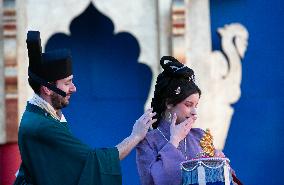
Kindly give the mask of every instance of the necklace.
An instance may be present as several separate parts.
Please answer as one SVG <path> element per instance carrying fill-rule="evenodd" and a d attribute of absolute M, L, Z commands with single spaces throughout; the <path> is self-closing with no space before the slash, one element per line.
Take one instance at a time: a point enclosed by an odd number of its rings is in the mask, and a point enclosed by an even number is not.
<path fill-rule="evenodd" d="M 187 158 L 187 143 L 186 145 L 187 141 L 185 137 L 184 139 L 184 155 L 187 161 L 188 156 Z M 166 141 L 169 142 L 169 141 L 163 133 L 158 127 L 157 129 Z"/>

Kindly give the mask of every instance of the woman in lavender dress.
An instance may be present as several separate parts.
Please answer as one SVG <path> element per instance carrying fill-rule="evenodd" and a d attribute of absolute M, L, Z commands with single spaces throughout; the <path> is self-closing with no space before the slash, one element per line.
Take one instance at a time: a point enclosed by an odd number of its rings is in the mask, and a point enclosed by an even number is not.
<path fill-rule="evenodd" d="M 180 185 L 182 180 L 181 174 L 180 163 L 193 158 L 202 151 L 199 143 L 204 134 L 204 130 L 197 128 L 191 128 L 197 118 L 196 110 L 201 93 L 199 88 L 194 81 L 194 71 L 182 64 L 174 58 L 169 56 L 163 56 L 160 63 L 164 71 L 158 76 L 155 88 L 154 97 L 152 100 L 151 104 L 153 111 L 157 113 L 156 117 L 158 121 L 153 124 L 153 130 L 148 133 L 144 140 L 140 142 L 136 149 L 137 153 L 136 160 L 141 183 L 143 185 Z"/>

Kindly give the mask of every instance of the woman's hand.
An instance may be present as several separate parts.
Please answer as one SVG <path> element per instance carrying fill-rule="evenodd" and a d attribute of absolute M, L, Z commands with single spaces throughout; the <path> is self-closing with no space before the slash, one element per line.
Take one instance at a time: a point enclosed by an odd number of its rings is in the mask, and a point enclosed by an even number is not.
<path fill-rule="evenodd" d="M 214 157 L 225 158 L 226 158 L 225 154 L 221 151 L 216 149 L 215 152 L 215 153 Z"/>
<path fill-rule="evenodd" d="M 170 139 L 170 143 L 171 143 L 177 148 L 179 144 L 179 142 L 185 138 L 191 129 L 193 124 L 196 119 L 196 117 L 192 116 L 181 123 L 177 125 L 176 126 L 176 121 L 177 117 L 176 114 L 174 114 L 171 123 L 172 121 L 170 128 L 170 132 L 171 134 Z"/>
<path fill-rule="evenodd" d="M 132 132 L 130 137 L 132 137 L 140 142 L 146 135 L 150 126 L 155 122 L 158 120 L 156 119 L 151 119 L 156 115 L 155 111 L 154 113 L 152 113 L 153 109 L 149 109 L 137 120 L 136 121 L 133 127 Z"/>

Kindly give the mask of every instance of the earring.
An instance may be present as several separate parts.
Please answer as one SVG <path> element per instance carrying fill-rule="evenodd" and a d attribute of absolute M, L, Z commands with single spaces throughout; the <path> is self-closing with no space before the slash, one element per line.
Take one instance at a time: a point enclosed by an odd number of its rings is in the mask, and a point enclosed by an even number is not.
<path fill-rule="evenodd" d="M 169 121 L 171 121 L 172 116 L 170 111 L 168 117 Z"/>

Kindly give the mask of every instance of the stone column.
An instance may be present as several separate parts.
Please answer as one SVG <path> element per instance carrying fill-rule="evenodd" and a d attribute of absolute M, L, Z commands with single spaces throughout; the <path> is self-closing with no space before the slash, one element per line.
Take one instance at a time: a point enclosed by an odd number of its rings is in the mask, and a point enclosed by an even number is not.
<path fill-rule="evenodd" d="M 158 59 L 165 55 L 171 55 L 170 38 L 171 40 L 171 4 L 172 0 L 160 0 L 158 1 L 157 2 L 157 17 L 156 19 L 157 23 L 158 27 L 157 25 L 158 45 Z M 156 69 L 159 69 L 159 63 L 157 60 L 157 66 L 158 68 Z"/>
<path fill-rule="evenodd" d="M 171 49 L 170 45 L 171 31 L 170 17 L 171 3 L 172 0 L 157 0 L 159 1 L 155 1 L 155 16 L 153 17 L 155 20 L 156 25 L 153 25 L 154 29 L 152 35 L 153 33 L 155 41 L 154 39 L 153 41 L 156 45 L 153 49 L 150 54 L 148 53 L 147 55 L 152 55 L 152 60 L 148 60 L 147 66 L 148 64 L 150 68 L 151 68 L 153 76 L 152 77 L 152 81 L 150 90 L 147 101 L 146 101 L 145 105 L 145 109 L 150 108 L 151 106 L 151 102 L 152 98 L 154 95 L 154 91 L 156 80 L 158 75 L 161 71 L 161 68 L 159 62 L 160 58 L 165 55 L 171 55 Z M 143 44 L 144 46 L 148 43 L 144 42 Z M 142 53 L 141 53 L 142 56 L 146 54 Z"/>
<path fill-rule="evenodd" d="M 5 71 L 4 64 L 4 48 L 3 25 L 3 2 L 4 1 L 0 0 L 0 144 L 2 144 L 6 142 L 6 135 L 5 116 L 5 89 L 4 78 L 5 80 L 4 73 L 4 69 Z"/>
<path fill-rule="evenodd" d="M 204 56 L 210 54 L 212 49 L 211 46 L 211 40 L 210 17 L 210 9 L 208 0 L 187 0 L 186 5 L 186 56 L 187 62 L 186 60 L 187 65 L 192 66 L 195 70 L 199 70 L 199 65 L 204 58 Z M 196 71 L 198 73 L 202 71 Z M 197 75 L 203 75 L 202 73 Z"/>
<path fill-rule="evenodd" d="M 26 105 L 26 102 L 31 91 L 29 87 L 27 82 L 28 76 L 27 77 L 28 62 L 28 58 L 26 50 L 26 41 L 25 43 L 26 34 L 27 26 L 26 28 L 27 22 L 27 0 L 19 0 L 21 1 L 16 1 L 17 22 L 17 45 L 18 75 L 18 105 L 18 120 L 20 120 Z"/>
<path fill-rule="evenodd" d="M 197 127 L 206 128 L 210 128 L 214 139 L 214 144 L 216 148 L 221 149 L 224 147 L 231 120 L 234 110 L 232 106 L 240 97 L 241 69 L 241 59 L 246 49 L 248 34 L 245 28 L 239 24 L 231 24 L 218 29 L 219 35 L 220 33 L 223 52 L 219 51 L 212 51 L 211 45 L 210 16 L 209 0 L 186 0 L 186 64 L 194 70 L 196 75 L 196 82 L 202 91 L 202 95 L 198 107 L 198 118 L 195 125 Z M 233 45 L 233 39 L 239 41 L 239 44 Z"/>
<path fill-rule="evenodd" d="M 211 46 L 212 41 L 211 40 L 210 17 L 210 8 L 208 0 L 186 0 L 186 34 L 185 38 L 186 52 L 186 65 L 194 70 L 197 84 L 200 88 L 202 92 L 202 96 L 199 103 L 198 110 L 198 119 L 195 125 L 197 127 L 206 128 L 213 128 L 208 121 L 207 117 L 214 117 L 214 113 L 207 108 L 213 105 L 208 101 L 209 90 L 212 83 L 210 83 L 210 66 L 208 58 L 209 58 L 212 49 Z M 213 136 L 215 136 L 214 130 L 212 129 Z"/>

